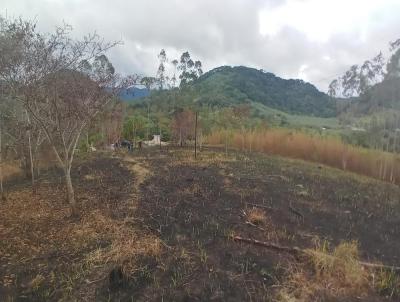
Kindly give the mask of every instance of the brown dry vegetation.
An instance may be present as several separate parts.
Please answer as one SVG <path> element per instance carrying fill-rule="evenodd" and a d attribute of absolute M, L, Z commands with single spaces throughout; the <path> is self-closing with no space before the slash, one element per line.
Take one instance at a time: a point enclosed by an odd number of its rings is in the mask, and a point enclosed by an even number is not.
<path fill-rule="evenodd" d="M 61 177 L 56 169 L 47 171 L 47 177 L 42 180 L 37 195 L 32 195 L 30 188 L 11 187 L 7 200 L 0 205 L 0 266 L 0 293 L 1 301 L 27 300 L 32 301 L 68 301 L 72 300 L 87 301 L 95 301 L 101 281 L 119 284 L 124 281 L 123 277 L 109 280 L 111 272 L 120 270 L 124 276 L 135 276 L 142 266 L 140 259 L 144 257 L 155 259 L 162 253 L 162 247 L 158 238 L 151 235 L 139 226 L 135 227 L 141 221 L 136 221 L 129 213 L 134 212 L 136 203 L 132 184 L 134 179 L 128 170 L 132 163 L 122 164 L 119 159 L 100 158 L 80 162 L 76 174 L 82 214 L 79 220 L 72 220 L 70 216 Z M 100 295 L 106 300 L 109 295 L 107 290 Z"/>
<path fill-rule="evenodd" d="M 22 174 L 23 170 L 19 167 L 18 163 L 14 162 L 15 163 L 3 163 L 2 166 L 3 179 L 6 181 L 6 180 Z"/>
<path fill-rule="evenodd" d="M 307 250 L 308 260 L 313 270 L 313 274 L 310 274 L 304 266 L 297 266 L 289 276 L 286 282 L 286 286 L 277 294 L 281 301 L 322 301 L 348 297 L 353 296 L 364 298 L 373 290 L 373 286 L 370 282 L 369 277 L 371 273 L 362 267 L 359 261 L 359 250 L 356 242 L 344 242 L 340 244 L 331 251 L 328 248 L 326 240 L 323 244 L 317 244 L 315 248 Z"/>
<path fill-rule="evenodd" d="M 338 138 L 313 136 L 302 132 L 285 129 L 270 129 L 261 131 L 253 131 L 244 133 L 240 132 L 235 132 L 230 134 L 224 131 L 217 131 L 208 136 L 206 140 L 208 144 L 215 145 L 222 145 L 226 143 L 228 137 L 228 147 L 246 151 L 253 151 L 316 162 L 330 166 L 387 181 L 400 184 L 400 158 L 398 155 L 347 145 Z"/>
<path fill-rule="evenodd" d="M 37 195 L 33 195 L 24 182 L 8 184 L 9 198 L 0 205 L 0 263 L 0 301 L 275 301 L 398 301 L 400 282 L 398 274 L 389 270 L 371 269 L 360 265 L 360 260 L 398 266 L 400 202 L 400 189 L 394 185 L 294 160 L 232 153 L 228 157 L 211 150 L 201 152 L 195 161 L 190 151 L 170 149 L 161 152 L 157 150 L 143 150 L 141 154 L 114 158 L 100 154 L 79 160 L 74 175 L 82 216 L 77 220 L 70 218 L 60 172 L 52 169 L 42 176 Z M 288 247 L 299 247 L 306 253 L 301 257 L 231 240 L 236 235 Z"/>
<path fill-rule="evenodd" d="M 267 218 L 264 211 L 260 209 L 256 208 L 250 208 L 247 213 L 247 217 L 249 221 L 250 222 L 256 225 L 261 225 L 266 223 L 267 219 Z"/>

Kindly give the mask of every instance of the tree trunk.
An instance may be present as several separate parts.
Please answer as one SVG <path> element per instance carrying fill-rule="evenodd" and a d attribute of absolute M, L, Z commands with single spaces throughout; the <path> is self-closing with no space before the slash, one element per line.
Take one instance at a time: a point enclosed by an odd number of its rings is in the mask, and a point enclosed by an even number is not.
<path fill-rule="evenodd" d="M 30 130 L 29 129 L 28 136 L 28 142 L 30 161 L 30 165 L 31 181 L 32 191 L 35 195 L 36 191 L 35 177 L 34 168 L 34 162 L 32 149 L 31 136 Z"/>
<path fill-rule="evenodd" d="M 132 126 L 133 130 L 132 128 L 133 132 L 133 147 L 135 150 L 136 146 L 136 132 L 135 123 L 133 120 Z"/>
<path fill-rule="evenodd" d="M 150 104 L 148 100 L 147 117 L 147 129 L 146 140 L 149 141 L 149 132 L 150 124 L 150 120 L 149 115 L 150 117 Z"/>
<path fill-rule="evenodd" d="M 162 149 L 161 138 L 161 128 L 159 124 L 159 145 L 160 151 Z"/>
<path fill-rule="evenodd" d="M 242 150 L 245 151 L 245 135 L 244 128 L 242 125 L 241 129 L 242 135 Z"/>
<path fill-rule="evenodd" d="M 225 154 L 227 157 L 228 153 L 228 133 L 227 131 L 229 130 L 225 130 Z"/>
<path fill-rule="evenodd" d="M 92 151 L 90 150 L 89 137 L 89 130 L 87 130 L 86 135 L 86 144 L 87 152 L 88 152 Z"/>
<path fill-rule="evenodd" d="M 74 191 L 71 178 L 71 168 L 66 168 L 65 171 L 65 175 L 67 194 L 67 199 L 71 209 L 71 216 L 76 217 L 79 215 L 79 211 L 78 211 L 74 194 Z"/>
<path fill-rule="evenodd" d="M 3 174 L 2 167 L 3 163 L 2 159 L 2 129 L 0 124 L 0 194 L 1 200 L 5 200 L 5 197 L 3 185 Z"/>
<path fill-rule="evenodd" d="M 29 127 L 28 134 L 28 144 L 30 161 L 30 165 L 31 181 L 32 191 L 34 195 L 36 192 L 35 176 L 34 171 L 34 159 L 32 149 L 32 148 L 31 129 Z M 27 110 L 26 112 L 25 110 L 28 123 L 28 126 L 31 127 L 30 119 Z"/>
<path fill-rule="evenodd" d="M 197 126 L 198 118 L 198 114 L 196 111 L 195 116 L 195 160 L 197 157 Z"/>

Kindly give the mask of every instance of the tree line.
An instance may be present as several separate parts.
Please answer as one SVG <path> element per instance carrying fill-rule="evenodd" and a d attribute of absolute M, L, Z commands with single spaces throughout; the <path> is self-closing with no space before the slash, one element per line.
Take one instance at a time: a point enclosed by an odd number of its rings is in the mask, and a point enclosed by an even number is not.
<path fill-rule="evenodd" d="M 179 86 L 183 86 L 199 78 L 203 73 L 201 60 L 193 60 L 188 50 L 183 52 L 179 59 L 168 59 L 165 49 L 161 49 L 160 53 L 157 56 L 159 63 L 156 74 L 155 76 L 147 76 L 139 77 L 138 83 L 139 83 L 146 87 L 149 91 L 156 88 L 160 90 L 177 88 Z M 172 73 L 167 71 L 172 68 Z"/>

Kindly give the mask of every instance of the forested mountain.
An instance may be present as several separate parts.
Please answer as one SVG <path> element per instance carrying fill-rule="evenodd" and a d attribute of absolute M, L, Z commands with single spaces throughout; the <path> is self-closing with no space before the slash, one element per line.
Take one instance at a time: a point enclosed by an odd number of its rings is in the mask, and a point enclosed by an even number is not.
<path fill-rule="evenodd" d="M 325 93 L 321 92 L 314 86 L 301 80 L 296 80 L 292 79 L 288 80 L 280 78 L 271 73 L 265 72 L 261 70 L 240 66 L 236 67 L 222 66 L 214 69 L 206 73 L 191 83 L 184 85 L 179 89 L 174 89 L 166 91 L 159 91 L 153 92 L 149 99 L 152 104 L 167 110 L 175 106 L 189 105 L 193 105 L 193 100 L 199 106 L 218 107 L 227 107 L 245 103 L 259 103 L 265 106 L 288 113 L 294 114 L 325 117 L 331 117 L 336 115 L 335 104 Z"/>
<path fill-rule="evenodd" d="M 378 114 L 380 115 L 384 112 L 390 111 L 391 112 L 400 110 L 400 39 L 397 40 L 389 43 L 389 55 L 386 59 L 381 52 L 373 58 L 365 61 L 361 64 L 352 65 L 343 75 L 333 80 L 329 86 L 329 95 L 338 97 L 341 96 L 349 98 L 349 103 L 340 114 L 352 117 L 369 116 Z"/>
<path fill-rule="evenodd" d="M 141 88 L 132 86 L 121 91 L 119 95 L 120 98 L 125 101 L 130 101 L 145 97 L 149 95 L 149 90 L 146 88 Z"/>
<path fill-rule="evenodd" d="M 359 97 L 352 101 L 351 105 L 348 107 L 347 112 L 357 116 L 364 115 L 369 115 L 377 113 L 381 111 L 389 110 L 393 110 L 400 111 L 400 78 L 396 77 L 388 77 L 380 83 L 376 84 Z"/>

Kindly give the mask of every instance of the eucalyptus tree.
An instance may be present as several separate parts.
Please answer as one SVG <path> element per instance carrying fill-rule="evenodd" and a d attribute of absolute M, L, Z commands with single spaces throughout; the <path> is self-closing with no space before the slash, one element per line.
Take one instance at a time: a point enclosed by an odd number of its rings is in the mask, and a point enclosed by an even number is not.
<path fill-rule="evenodd" d="M 159 85 L 160 90 L 163 90 L 165 86 L 167 79 L 166 74 L 165 76 L 166 70 L 165 64 L 167 60 L 166 51 L 163 49 L 162 48 L 158 56 L 159 62 L 159 66 L 157 72 L 157 81 Z"/>

